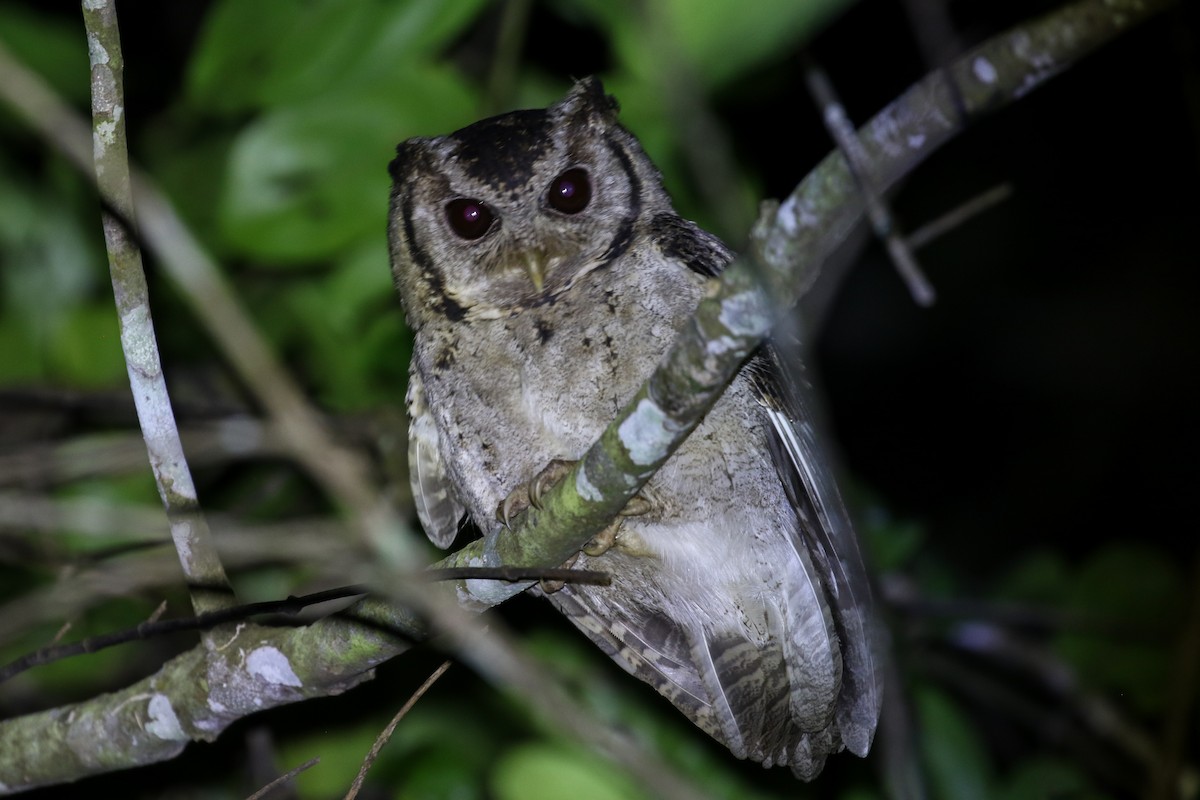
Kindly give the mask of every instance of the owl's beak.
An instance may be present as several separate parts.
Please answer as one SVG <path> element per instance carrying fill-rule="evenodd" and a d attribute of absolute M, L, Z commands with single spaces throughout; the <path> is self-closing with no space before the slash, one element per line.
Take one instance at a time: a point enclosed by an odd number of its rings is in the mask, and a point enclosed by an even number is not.
<path fill-rule="evenodd" d="M 546 257 L 542 252 L 535 250 L 531 250 L 525 256 L 524 260 L 527 273 L 537 292 L 541 292 L 544 286 Z"/>

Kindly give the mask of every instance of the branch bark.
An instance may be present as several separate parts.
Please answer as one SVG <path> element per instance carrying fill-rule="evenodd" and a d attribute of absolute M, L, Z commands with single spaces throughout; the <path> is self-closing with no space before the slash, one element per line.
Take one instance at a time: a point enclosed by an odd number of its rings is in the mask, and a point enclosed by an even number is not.
<path fill-rule="evenodd" d="M 608 523 L 699 422 L 746 357 L 784 311 L 815 283 L 821 266 L 861 219 L 863 207 L 843 158 L 836 153 L 823 161 L 782 205 L 768 205 L 754 232 L 751 250 L 723 274 L 657 370 L 570 475 L 545 498 L 544 508 L 519 516 L 513 532 L 473 543 L 436 566 L 556 566 Z M 117 693 L 0 723 L 0 793 L 171 758 L 191 739 L 214 739 L 227 724 L 253 711 L 340 691 L 369 676 L 374 665 L 407 649 L 406 637 L 423 631 L 412 614 L 395 605 L 370 599 L 337 616 L 302 629 L 282 631 L 245 625 L 218 649 L 227 657 L 209 660 L 201 647 L 168 662 L 156 675 Z M 964 122 L 1020 98 L 1039 83 L 1170 3 L 1166 0 L 1085 0 L 983 43 L 942 72 L 924 79 L 867 124 L 858 134 L 872 186 L 885 190 L 960 130 Z M 228 319 L 205 315 L 204 322 L 237 360 L 239 371 L 269 371 L 266 404 L 281 420 L 289 420 L 295 454 L 332 493 L 368 521 L 372 543 L 387 550 L 382 534 L 394 534 L 357 469 L 334 475 L 341 462 L 320 448 L 328 438 L 252 329 L 230 328 Z M 0 47 L 0 95 L 79 164 L 86 147 L 87 129 L 39 86 L 31 95 L 29 75 Z M 434 618 L 478 670 L 548 703 L 558 702 L 554 686 L 536 685 L 517 652 L 486 636 L 468 645 L 475 628 L 461 618 L 439 615 Z M 145 227 L 147 240 L 168 251 L 163 260 L 185 263 L 187 269 L 170 267 L 173 276 L 205 306 L 238 309 L 212 265 L 188 235 L 181 240 L 172 218 Z M 475 610 L 499 603 L 527 587 L 493 581 L 461 581 L 448 589 L 461 605 Z M 145 201 L 166 202 L 135 176 L 134 191 L 140 211 Z M 609 738 L 599 746 L 620 752 L 629 743 Z M 946 76 L 955 83 L 962 105 L 956 106 Z M 587 721 L 568 718 L 566 724 L 579 730 Z M 246 335 L 256 344 L 246 357 Z"/>
<path fill-rule="evenodd" d="M 96 177 L 102 193 L 118 214 L 103 211 L 102 220 L 120 329 L 121 342 L 133 396 L 155 481 L 170 523 L 171 533 L 197 615 L 237 604 L 199 503 L 176 424 L 160 360 L 140 251 L 124 222 L 136 220 L 129 172 L 123 79 L 124 63 L 113 0 L 84 0 L 83 9 L 91 67 L 93 142 Z"/>

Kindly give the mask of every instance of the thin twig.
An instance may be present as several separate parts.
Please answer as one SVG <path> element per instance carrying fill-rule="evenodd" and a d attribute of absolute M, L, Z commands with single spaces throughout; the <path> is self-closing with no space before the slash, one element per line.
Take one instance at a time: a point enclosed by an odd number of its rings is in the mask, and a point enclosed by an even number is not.
<path fill-rule="evenodd" d="M 365 780 L 367 773 L 376 760 L 382 749 L 390 739 L 399 723 L 407 714 L 415 704 L 449 668 L 453 662 L 447 660 L 438 667 L 413 694 L 376 738 L 371 749 L 365 758 L 344 800 L 355 800 L 359 793 Z"/>
<path fill-rule="evenodd" d="M 366 595 L 366 587 L 348 586 L 277 601 L 266 601 L 225 608 L 195 616 L 162 621 L 157 619 L 165 604 L 148 619 L 135 627 L 87 638 L 70 644 L 45 647 L 0 667 L 0 684 L 29 669 L 73 656 L 92 653 L 134 641 L 186 631 L 207 631 L 220 625 L 247 620 L 253 617 L 270 614 L 295 615 L 309 606 L 333 600 Z"/>
<path fill-rule="evenodd" d="M 306 761 L 273 780 L 245 799 L 248 800 L 261 800 L 267 796 L 270 792 L 293 779 L 298 775 L 316 765 L 320 762 L 320 757 L 315 757 Z"/>
<path fill-rule="evenodd" d="M 169 399 L 151 316 L 148 291 L 139 249 L 125 225 L 135 217 L 126 143 L 123 61 L 114 0 L 82 0 L 90 56 L 95 169 L 101 193 L 118 214 L 103 212 L 103 227 L 121 332 L 120 336 L 132 392 L 155 480 L 170 522 L 170 529 L 196 612 L 203 613 L 237 604 L 198 501 Z"/>
<path fill-rule="evenodd" d="M 936 297 L 934 289 L 922 272 L 909 246 L 901 235 L 886 200 L 872 183 L 866 171 L 867 156 L 827 74 L 813 59 L 807 58 L 804 70 L 806 82 L 811 93 L 822 111 L 826 127 L 845 159 L 850 173 L 863 196 L 868 219 L 877 237 L 883 241 L 896 268 L 908 287 L 913 300 L 920 306 L 931 306 Z"/>
<path fill-rule="evenodd" d="M 512 582 L 531 581 L 561 581 L 567 583 L 607 586 L 611 584 L 611 577 L 609 573 L 601 571 L 566 568 L 550 568 L 502 566 L 500 567 L 473 567 L 431 568 L 418 574 L 437 581 L 466 579 L 483 580 L 496 580 Z"/>
<path fill-rule="evenodd" d="M 67 645 L 53 644 L 16 659 L 0 668 L 0 684 L 30 669 L 74 656 L 93 653 L 123 644 L 186 631 L 208 631 L 218 626 L 271 614 L 295 616 L 307 607 L 328 601 L 364 595 L 368 593 L 366 586 L 346 586 L 282 600 L 258 602 L 229 607 L 189 617 L 158 621 L 166 606 L 165 600 L 148 620 L 134 627 L 91 637 Z M 612 576 L 601 571 L 560 568 L 500 567 L 460 567 L 451 569 L 429 569 L 410 575 L 410 579 L 435 582 L 449 580 L 554 581 L 608 586 Z M 65 633 L 65 628 L 55 640 Z"/>
<path fill-rule="evenodd" d="M 914 250 L 919 250 L 938 238 L 960 226 L 973 217 L 1009 198 L 1014 190 L 1009 183 L 1002 183 L 988 190 L 959 205 L 943 215 L 925 224 L 908 235 L 907 240 L 909 246 Z"/>

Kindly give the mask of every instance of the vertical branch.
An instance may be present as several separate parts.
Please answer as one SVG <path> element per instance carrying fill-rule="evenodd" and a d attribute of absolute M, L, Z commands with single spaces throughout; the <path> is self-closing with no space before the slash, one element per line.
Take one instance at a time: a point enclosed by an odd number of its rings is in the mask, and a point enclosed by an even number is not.
<path fill-rule="evenodd" d="M 197 614 L 229 606 L 235 601 L 199 505 L 174 418 L 159 357 L 140 251 L 124 222 L 135 220 L 127 150 L 123 82 L 123 61 L 113 0 L 82 0 L 90 56 L 93 127 L 93 147 L 97 179 L 110 209 L 103 212 L 103 227 L 120 329 L 120 337 L 133 397 L 155 480 L 169 519 L 172 536 Z"/>

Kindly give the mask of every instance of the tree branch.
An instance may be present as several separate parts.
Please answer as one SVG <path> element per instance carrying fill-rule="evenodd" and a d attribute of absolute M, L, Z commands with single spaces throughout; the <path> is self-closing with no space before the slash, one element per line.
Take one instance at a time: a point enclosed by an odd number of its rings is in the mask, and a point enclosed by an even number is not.
<path fill-rule="evenodd" d="M 233 606 L 237 602 L 217 553 L 187 464 L 163 374 L 150 308 L 149 296 L 139 248 L 123 222 L 135 219 L 127 150 L 123 77 L 124 63 L 113 0 L 83 0 L 83 10 L 90 59 L 95 171 L 102 194 L 118 213 L 103 212 L 102 221 L 125 359 L 131 388 L 156 485 L 169 518 L 172 537 L 191 594 L 194 610 L 199 614 Z"/>

